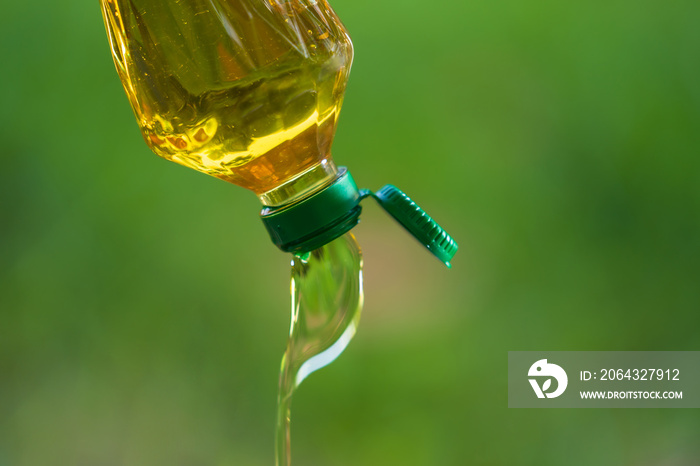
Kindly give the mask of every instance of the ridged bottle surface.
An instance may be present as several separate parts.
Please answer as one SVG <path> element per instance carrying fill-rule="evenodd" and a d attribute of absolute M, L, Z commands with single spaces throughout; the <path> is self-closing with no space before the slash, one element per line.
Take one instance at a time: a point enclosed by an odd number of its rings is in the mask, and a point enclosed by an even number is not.
<path fill-rule="evenodd" d="M 352 59 L 352 44 L 343 25 L 325 0 L 178 0 L 100 0 L 116 66 L 146 142 L 157 155 L 263 194 L 321 165 L 331 165 L 330 149 Z"/>

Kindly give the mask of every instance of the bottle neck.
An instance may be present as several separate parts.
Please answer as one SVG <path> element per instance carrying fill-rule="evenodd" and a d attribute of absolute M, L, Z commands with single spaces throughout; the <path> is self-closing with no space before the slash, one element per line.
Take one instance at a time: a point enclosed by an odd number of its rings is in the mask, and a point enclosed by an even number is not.
<path fill-rule="evenodd" d="M 300 174 L 267 192 L 263 193 L 258 196 L 262 204 L 267 207 L 276 207 L 293 204 L 315 193 L 331 184 L 338 175 L 338 169 L 330 157 L 328 157 Z"/>

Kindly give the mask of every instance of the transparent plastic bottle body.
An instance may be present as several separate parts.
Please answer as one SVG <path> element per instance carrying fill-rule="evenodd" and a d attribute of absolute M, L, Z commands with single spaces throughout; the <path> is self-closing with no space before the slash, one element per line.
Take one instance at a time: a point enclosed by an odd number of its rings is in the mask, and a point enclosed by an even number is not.
<path fill-rule="evenodd" d="M 336 170 L 330 156 L 330 150 L 352 60 L 352 44 L 344 27 L 325 0 L 100 0 L 115 64 L 147 144 L 160 156 L 252 190 L 268 205 L 284 204 L 322 185 L 335 176 Z M 287 187 L 275 194 L 276 188 L 292 183 Z"/>
<path fill-rule="evenodd" d="M 286 350 L 282 362 L 279 383 L 276 449 L 276 466 L 290 466 L 290 406 L 293 392 L 308 375 L 334 361 L 346 347 L 354 335 L 358 326 L 363 303 L 362 258 L 360 247 L 351 232 L 346 234 L 316 250 L 301 256 L 294 256 L 292 263 L 292 315 L 290 333 Z"/>

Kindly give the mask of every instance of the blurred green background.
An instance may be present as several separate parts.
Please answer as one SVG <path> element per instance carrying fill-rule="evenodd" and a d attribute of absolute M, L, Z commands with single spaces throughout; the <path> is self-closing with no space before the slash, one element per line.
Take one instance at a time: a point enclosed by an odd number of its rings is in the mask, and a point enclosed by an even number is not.
<path fill-rule="evenodd" d="M 293 462 L 297 465 L 699 465 L 699 410 L 508 410 L 506 356 L 509 350 L 699 350 L 700 341 L 700 1 L 497 1 L 387 2 L 336 0 L 333 5 L 354 37 L 356 56 L 334 149 L 337 162 L 351 167 L 359 185 L 376 188 L 389 181 L 404 189 L 450 231 L 461 245 L 452 270 L 446 270 L 370 202 L 355 233 L 365 251 L 366 306 L 357 337 L 337 362 L 306 380 L 293 403 Z M 144 144 L 112 63 L 98 2 L 7 2 L 0 17 L 2 170 L 0 180 L 0 465 L 186 465 L 272 466 L 277 373 L 288 330 L 288 258 L 272 246 L 257 218 L 258 201 L 251 193 L 155 157 Z"/>

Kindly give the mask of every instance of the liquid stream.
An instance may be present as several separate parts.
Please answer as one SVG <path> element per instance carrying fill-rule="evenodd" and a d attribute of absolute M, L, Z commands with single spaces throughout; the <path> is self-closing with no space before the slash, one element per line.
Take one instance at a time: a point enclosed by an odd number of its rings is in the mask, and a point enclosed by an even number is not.
<path fill-rule="evenodd" d="M 292 396 L 295 390 L 308 375 L 334 361 L 346 347 L 354 335 L 360 318 L 363 301 L 362 276 L 362 256 L 358 243 L 350 232 L 341 237 L 304 256 L 294 256 L 292 263 L 291 295 L 292 299 L 292 315 L 289 339 L 282 361 L 279 383 L 276 435 L 276 466 L 291 466 L 290 432 L 290 412 Z"/>

